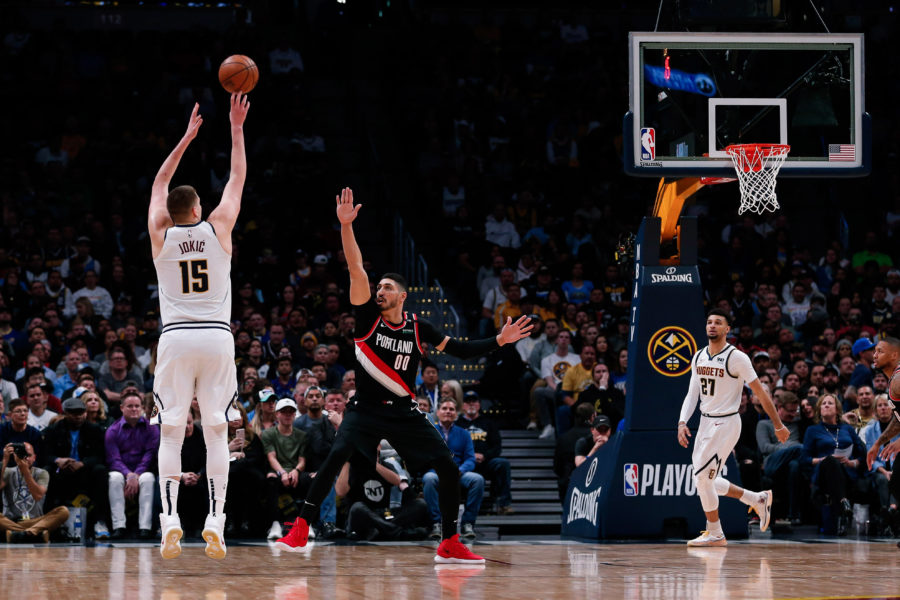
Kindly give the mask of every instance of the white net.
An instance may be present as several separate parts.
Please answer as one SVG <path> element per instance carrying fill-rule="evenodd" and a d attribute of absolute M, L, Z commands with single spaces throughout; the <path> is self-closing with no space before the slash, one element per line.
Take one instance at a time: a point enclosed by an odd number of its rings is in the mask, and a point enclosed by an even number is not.
<path fill-rule="evenodd" d="M 777 175 L 787 156 L 791 146 L 776 144 L 746 144 L 744 145 L 730 145 L 725 149 L 732 159 L 738 177 L 741 197 L 740 215 L 749 210 L 759 215 L 767 211 L 773 212 L 779 208 L 775 191 Z"/>

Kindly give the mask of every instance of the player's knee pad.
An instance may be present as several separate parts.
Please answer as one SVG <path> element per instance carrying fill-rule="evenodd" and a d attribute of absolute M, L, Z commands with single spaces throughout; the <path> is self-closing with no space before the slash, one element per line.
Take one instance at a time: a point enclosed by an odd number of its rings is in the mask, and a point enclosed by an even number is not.
<path fill-rule="evenodd" d="M 718 496 L 714 480 L 710 479 L 705 471 L 695 476 L 697 492 L 701 502 L 702 507 L 705 512 L 709 512 L 718 509 Z"/>
<path fill-rule="evenodd" d="M 714 481 L 716 493 L 720 496 L 724 496 L 728 493 L 731 484 L 727 480 L 720 476 L 718 476 Z"/>

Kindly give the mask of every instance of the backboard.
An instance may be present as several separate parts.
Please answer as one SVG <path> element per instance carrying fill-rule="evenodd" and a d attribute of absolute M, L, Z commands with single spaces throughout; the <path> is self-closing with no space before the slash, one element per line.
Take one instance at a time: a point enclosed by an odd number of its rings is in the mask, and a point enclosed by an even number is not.
<path fill-rule="evenodd" d="M 625 172 L 631 175 L 654 177 L 734 177 L 734 166 L 724 150 L 729 144 L 776 143 L 792 146 L 779 177 L 850 177 L 867 175 L 871 164 L 871 123 L 864 107 L 864 67 L 863 34 L 633 32 L 629 34 L 630 111 L 624 122 L 624 150 Z"/>

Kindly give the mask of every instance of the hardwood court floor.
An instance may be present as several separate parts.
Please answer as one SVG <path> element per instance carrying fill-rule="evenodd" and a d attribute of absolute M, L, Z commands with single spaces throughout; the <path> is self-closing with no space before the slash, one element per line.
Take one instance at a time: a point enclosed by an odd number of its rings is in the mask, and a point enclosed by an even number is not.
<path fill-rule="evenodd" d="M 225 561 L 208 560 L 201 544 L 186 544 L 181 558 L 163 562 L 156 547 L 144 544 L 90 547 L 57 545 L 48 547 L 0 546 L 0 598 L 64 600 L 69 598 L 131 600 L 249 600 L 253 599 L 304 600 L 308 598 L 416 600 L 423 599 L 602 599 L 879 598 L 900 597 L 900 551 L 893 542 L 868 542 L 812 540 L 808 543 L 776 541 L 731 543 L 727 548 L 689 549 L 680 544 L 585 544 L 573 542 L 478 543 L 475 550 L 489 559 L 485 567 L 434 566 L 431 544 L 316 545 L 303 553 L 281 553 L 266 545 L 230 546 Z"/>

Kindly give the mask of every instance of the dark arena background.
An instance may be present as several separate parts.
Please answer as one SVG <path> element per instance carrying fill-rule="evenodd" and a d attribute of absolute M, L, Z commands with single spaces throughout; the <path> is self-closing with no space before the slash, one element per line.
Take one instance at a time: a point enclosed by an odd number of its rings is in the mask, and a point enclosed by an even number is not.
<path fill-rule="evenodd" d="M 888 377 L 872 363 L 880 340 L 900 337 L 900 63 L 897 58 L 899 4 L 891 0 L 556 0 L 265 0 L 237 2 L 0 0 L 0 395 L 0 447 L 5 448 L 0 527 L 0 598 L 214 599 L 239 598 L 576 598 L 898 598 L 900 522 L 890 456 L 867 469 L 866 452 L 892 421 Z M 244 129 L 248 172 L 233 240 L 231 317 L 238 386 L 231 427 L 225 559 L 207 559 L 200 533 L 207 506 L 202 412 L 194 406 L 183 449 L 179 509 L 185 534 L 180 558 L 161 559 L 156 445 L 129 450 L 141 465 L 127 468 L 116 437 L 134 423 L 122 415 L 121 398 L 137 392 L 143 399 L 142 431 L 159 442 L 153 379 L 163 324 L 146 217 L 155 173 L 183 135 L 195 102 L 204 121 L 171 182 L 196 188 L 205 217 L 217 206 L 230 175 L 229 95 L 218 82 L 219 65 L 232 54 L 252 58 L 259 71 Z M 348 186 L 362 207 L 353 228 L 372 284 L 391 271 L 409 281 L 405 309 L 456 339 L 495 337 L 508 317 L 532 316 L 533 335 L 473 360 L 462 360 L 426 346 L 414 396 L 453 449 L 461 472 L 461 540 L 487 564 L 435 564 L 432 558 L 441 536 L 432 486 L 386 444 L 379 455 L 390 482 L 353 463 L 313 527 L 315 538 L 296 553 L 278 542 L 298 515 L 305 496 L 279 488 L 263 432 L 277 426 L 273 398 L 297 404 L 295 462 L 301 455 L 310 474 L 322 463 L 356 386 L 355 321 L 334 197 Z M 729 343 L 746 354 L 792 435 L 781 447 L 760 401 L 745 385 L 740 407 L 741 434 L 721 473 L 737 486 L 774 494 L 770 524 L 733 498 L 719 500 L 726 547 L 686 547 L 706 526 L 690 454 L 675 438 L 694 353 L 706 346 L 706 313 L 717 307 L 730 315 Z M 791 145 L 775 189 L 778 209 L 739 213 L 743 196 L 724 146 L 751 142 Z M 115 479 L 132 474 L 152 483 L 142 493 L 125 491 L 124 524 Z M 823 398 L 832 398 L 842 439 L 829 448 Z M 845 460 L 826 476 L 817 468 L 840 444 Z M 443 398 L 454 401 L 456 421 L 447 421 Z"/>

